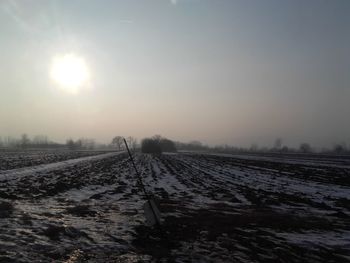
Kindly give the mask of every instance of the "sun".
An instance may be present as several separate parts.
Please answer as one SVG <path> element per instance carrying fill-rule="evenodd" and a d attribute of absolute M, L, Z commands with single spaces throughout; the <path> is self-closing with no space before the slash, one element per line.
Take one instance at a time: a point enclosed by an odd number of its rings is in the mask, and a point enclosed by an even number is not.
<path fill-rule="evenodd" d="M 75 93 L 79 92 L 80 90 L 88 85 L 89 77 L 89 73 L 87 65 L 83 57 L 81 57 L 73 53 L 66 53 L 68 54 L 58 55 L 53 58 L 50 74 L 51 78 L 59 85 L 59 87 L 68 92 Z"/>

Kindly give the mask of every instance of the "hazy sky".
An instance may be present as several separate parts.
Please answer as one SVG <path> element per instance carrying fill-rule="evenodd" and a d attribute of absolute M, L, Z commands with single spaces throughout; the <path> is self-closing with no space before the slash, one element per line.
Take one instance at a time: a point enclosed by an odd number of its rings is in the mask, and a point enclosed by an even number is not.
<path fill-rule="evenodd" d="M 222 144 L 249 145 L 254 142 L 260 145 L 272 145 L 276 137 L 281 137 L 286 145 L 296 145 L 305 140 L 314 145 L 326 146 L 338 142 L 350 142 L 350 1 L 307 0 L 242 1 L 226 0 L 153 0 L 97 1 L 79 0 L 54 1 L 42 0 L 12 1 L 0 0 L 0 136 L 18 136 L 25 131 L 28 135 L 46 134 L 54 140 L 63 141 L 67 138 L 90 137 L 106 143 L 115 135 L 131 135 L 140 138 L 158 133 L 176 140 L 186 141 L 197 139 L 209 144 Z M 65 91 L 49 77 L 53 58 L 67 53 L 74 54 L 84 59 L 90 73 L 89 83 L 76 94 Z"/>

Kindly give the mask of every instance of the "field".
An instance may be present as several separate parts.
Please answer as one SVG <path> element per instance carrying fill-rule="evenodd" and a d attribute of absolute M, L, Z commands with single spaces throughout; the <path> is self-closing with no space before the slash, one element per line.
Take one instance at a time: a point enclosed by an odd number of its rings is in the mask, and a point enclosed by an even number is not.
<path fill-rule="evenodd" d="M 142 208 L 145 201 L 141 193 L 135 173 L 126 153 L 93 153 L 80 156 L 70 152 L 62 152 L 60 156 L 42 162 L 43 156 L 49 153 L 33 155 L 0 153 L 0 262 L 147 262 L 151 261 L 182 262 L 350 262 L 350 157 L 340 157 L 309 155 L 238 155 L 183 153 L 154 156 L 137 153 L 135 159 L 143 177 L 147 189 L 153 192 L 162 213 L 162 229 L 146 227 Z M 10 160 L 10 166 L 3 166 L 4 159 Z"/>
<path fill-rule="evenodd" d="M 101 151 L 66 151 L 62 150 L 58 151 L 54 151 L 14 151 L 10 152 L 6 151 L 0 151 L 0 171 L 5 170 L 9 170 L 13 169 L 18 168 L 33 166 L 68 160 L 81 157 L 95 155 L 103 152 Z"/>

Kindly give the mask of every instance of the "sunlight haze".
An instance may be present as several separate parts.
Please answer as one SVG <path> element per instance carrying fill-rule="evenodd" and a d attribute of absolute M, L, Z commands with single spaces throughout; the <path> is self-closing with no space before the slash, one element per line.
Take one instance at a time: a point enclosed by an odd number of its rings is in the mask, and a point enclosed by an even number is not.
<path fill-rule="evenodd" d="M 81 58 L 74 54 L 62 54 L 64 55 L 59 55 L 54 58 L 52 64 L 51 68 L 50 75 L 54 81 L 56 81 L 59 86 L 68 92 L 77 93 L 79 92 L 81 88 L 82 88 L 88 84 L 87 82 L 89 77 L 88 68 L 83 58 Z"/>
<path fill-rule="evenodd" d="M 282 138 L 286 145 L 299 145 L 302 141 L 321 147 L 341 142 L 350 143 L 350 12 L 350 1 L 298 0 L 288 1 L 270 0 L 266 1 L 154 0 L 97 1 L 83 0 L 46 1 L 42 0 L 14 1 L 2 0 L 0 4 L 0 136 L 12 136 L 44 134 L 57 141 L 64 142 L 68 138 L 89 137 L 101 142 L 110 142 L 115 135 L 133 136 L 139 138 L 160 134 L 177 141 L 199 140 L 210 145 L 225 144 L 249 146 L 253 143 L 271 146 L 276 138 Z"/>

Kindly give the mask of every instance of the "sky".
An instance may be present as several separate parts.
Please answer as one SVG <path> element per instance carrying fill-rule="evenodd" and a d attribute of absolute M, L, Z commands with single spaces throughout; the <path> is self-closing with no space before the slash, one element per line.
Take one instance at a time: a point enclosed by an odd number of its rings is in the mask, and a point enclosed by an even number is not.
<path fill-rule="evenodd" d="M 324 147 L 340 142 L 350 143 L 350 1 L 305 0 L 240 0 L 130 0 L 120 1 L 62 0 L 58 1 L 40 0 L 14 1 L 1 0 L 0 8 L 0 136 L 12 136 L 46 134 L 53 140 L 63 142 L 68 138 L 94 138 L 101 142 L 110 142 L 113 136 L 120 135 L 141 138 L 159 134 L 178 141 L 198 140 L 210 145 L 225 144 L 249 146 L 253 143 L 263 146 L 272 146 L 276 138 L 282 138 L 284 144 L 294 146 L 306 141 L 315 146 Z M 81 84 L 77 92 L 70 92 L 50 76 L 55 58 L 71 54 L 83 60 L 90 77 Z"/>

